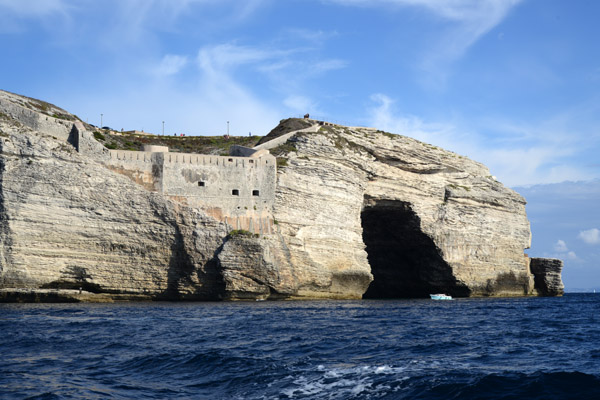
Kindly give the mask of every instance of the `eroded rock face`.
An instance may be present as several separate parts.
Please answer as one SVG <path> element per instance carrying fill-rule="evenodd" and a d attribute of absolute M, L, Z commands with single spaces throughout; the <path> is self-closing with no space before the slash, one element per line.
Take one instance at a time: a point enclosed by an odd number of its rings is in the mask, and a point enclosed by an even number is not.
<path fill-rule="evenodd" d="M 541 258 L 531 258 L 531 270 L 535 278 L 535 287 L 539 294 L 543 296 L 562 296 L 564 293 L 564 287 L 561 276 L 563 265 L 562 260 Z"/>
<path fill-rule="evenodd" d="M 402 136 L 387 134 L 373 129 L 326 126 L 316 133 L 299 134 L 290 139 L 297 149 L 288 153 L 287 167 L 279 171 L 275 213 L 281 234 L 285 237 L 291 254 L 302 254 L 333 276 L 352 276 L 354 280 L 366 282 L 371 273 L 374 277 L 373 283 L 364 287 L 368 297 L 423 297 L 432 292 L 448 292 L 457 296 L 520 296 L 533 294 L 533 279 L 524 250 L 530 246 L 530 231 L 523 198 L 494 179 L 485 166 L 453 153 Z"/>
<path fill-rule="evenodd" d="M 283 147 L 271 151 L 284 157 L 278 169 L 273 214 L 275 232 L 259 236 L 228 235 L 234 228 L 189 205 L 185 198 L 167 197 L 106 166 L 107 153 L 94 142 L 90 131 L 82 135 L 81 154 L 68 141 L 77 118 L 47 103 L 32 105 L 36 101 L 0 91 L 1 109 L 0 120 L 0 300 L 17 299 L 39 298 L 94 301 L 113 298 L 190 299 L 253 299 L 352 298 L 425 297 L 432 292 L 446 292 L 455 296 L 557 294 L 556 269 L 547 268 L 538 274 L 551 277 L 547 292 L 535 285 L 524 250 L 530 246 L 530 232 L 523 198 L 494 179 L 485 166 L 455 154 L 408 138 L 365 128 L 326 126 L 293 135 Z"/>
<path fill-rule="evenodd" d="M 411 208 L 410 204 L 395 200 L 382 200 L 378 201 L 366 200 L 361 216 L 364 241 L 374 279 L 365 293 L 364 298 L 394 298 L 401 294 L 406 297 L 426 297 L 431 293 L 443 292 L 455 296 L 464 296 L 469 293 L 468 288 L 457 281 L 453 274 L 451 266 L 444 260 L 439 249 L 430 237 L 421 231 L 420 219 Z"/>
<path fill-rule="evenodd" d="M 148 191 L 120 174 L 110 172 L 94 159 L 77 153 L 67 141 L 69 130 L 65 130 L 60 138 L 54 129 L 50 133 L 34 130 L 5 112 L 0 122 L 0 170 L 1 176 L 0 221 L 1 231 L 0 288 L 57 288 L 74 289 L 81 287 L 85 290 L 118 294 L 145 295 L 154 298 L 176 299 L 181 298 L 199 299 L 214 298 L 220 294 L 221 287 L 215 254 L 227 233 L 226 226 L 207 216 Z"/>

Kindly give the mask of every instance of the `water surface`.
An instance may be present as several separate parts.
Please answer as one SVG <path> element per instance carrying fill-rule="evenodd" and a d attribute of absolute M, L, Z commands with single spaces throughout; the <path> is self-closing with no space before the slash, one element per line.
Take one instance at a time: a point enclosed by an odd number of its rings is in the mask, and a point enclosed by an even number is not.
<path fill-rule="evenodd" d="M 41 304 L 0 304 L 0 398 L 13 399 L 193 398 L 198 399 L 349 399 L 370 398 L 395 399 L 523 399 L 600 398 L 600 294 L 567 294 L 563 298 L 473 299 L 446 301 L 417 300 L 209 303 Z"/>

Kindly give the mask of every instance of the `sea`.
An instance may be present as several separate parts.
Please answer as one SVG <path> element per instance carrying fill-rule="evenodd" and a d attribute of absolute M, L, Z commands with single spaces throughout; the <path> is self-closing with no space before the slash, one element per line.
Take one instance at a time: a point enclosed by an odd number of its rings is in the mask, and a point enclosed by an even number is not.
<path fill-rule="evenodd" d="M 600 295 L 576 293 L 554 298 L 496 298 L 443 300 L 290 301 L 179 303 L 154 302 L 99 304 L 0 304 L 0 399 L 537 399 L 600 399 Z"/>

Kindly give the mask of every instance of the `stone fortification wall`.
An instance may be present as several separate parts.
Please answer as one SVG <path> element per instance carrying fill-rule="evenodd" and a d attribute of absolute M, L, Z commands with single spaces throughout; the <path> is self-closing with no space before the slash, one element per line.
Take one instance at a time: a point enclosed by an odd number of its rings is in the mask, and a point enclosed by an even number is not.
<path fill-rule="evenodd" d="M 242 229 L 257 233 L 271 233 L 273 224 L 272 209 L 275 196 L 276 164 L 275 157 L 265 153 L 260 157 L 210 156 L 175 153 L 165 153 L 162 173 L 162 187 L 163 193 L 184 202 L 193 207 L 202 209 L 217 219 L 226 222 L 235 229 Z"/>
<path fill-rule="evenodd" d="M 148 190 L 161 193 L 179 202 L 202 210 L 219 221 L 225 222 L 233 229 L 242 229 L 259 234 L 270 234 L 273 230 L 272 209 L 275 197 L 276 159 L 266 151 L 255 157 L 219 156 L 168 152 L 161 148 L 159 152 L 112 150 L 106 163 L 109 168 L 128 177 Z"/>
<path fill-rule="evenodd" d="M 69 135 L 68 140 L 76 149 L 80 154 L 93 154 L 95 159 L 107 159 L 110 157 L 109 150 L 106 148 L 94 138 L 93 133 L 86 131 L 84 125 L 80 121 L 76 121 L 72 124 L 72 128 Z"/>
<path fill-rule="evenodd" d="M 167 146 L 151 145 L 144 145 L 143 147 L 143 151 L 146 152 L 167 152 L 169 151 Z"/>
<path fill-rule="evenodd" d="M 46 135 L 55 137 L 61 140 L 67 140 L 71 131 L 73 125 L 72 121 L 65 120 L 40 113 L 32 104 L 36 104 L 32 101 L 25 100 L 19 96 L 13 95 L 7 92 L 2 92 L 2 96 L 0 96 L 0 108 L 4 114 L 26 126 L 34 130 L 42 133 Z M 48 113 L 56 110 L 49 104 Z"/>
<path fill-rule="evenodd" d="M 127 176 L 132 180 L 148 190 L 162 193 L 162 182 L 160 178 L 160 172 L 162 161 L 162 153 L 155 153 L 135 151 L 115 150 L 109 150 L 109 158 L 105 161 L 108 167 L 114 171 Z"/>

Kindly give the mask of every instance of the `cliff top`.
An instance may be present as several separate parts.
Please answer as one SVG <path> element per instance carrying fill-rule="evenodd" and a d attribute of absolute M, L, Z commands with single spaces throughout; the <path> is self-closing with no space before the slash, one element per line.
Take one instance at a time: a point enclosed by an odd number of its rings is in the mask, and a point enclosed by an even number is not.
<path fill-rule="evenodd" d="M 283 120 L 265 136 L 260 139 L 256 145 L 259 145 L 265 143 L 288 133 L 310 127 L 313 124 L 309 121 L 304 119 L 296 118 L 289 118 Z"/>
<path fill-rule="evenodd" d="M 218 155 L 228 155 L 230 146 L 237 145 L 247 147 L 253 147 L 261 137 L 257 136 L 168 136 L 142 135 L 130 133 L 125 133 L 121 134 L 116 132 L 107 130 L 95 129 L 93 131 L 95 139 L 110 149 L 138 151 L 143 151 L 143 146 L 148 145 L 167 146 L 173 152 Z"/>
<path fill-rule="evenodd" d="M 0 90 L 0 101 L 5 101 L 28 109 L 51 117 L 71 121 L 80 120 L 78 117 L 59 107 L 47 102 L 40 100 L 12 93 L 4 90 Z M 8 115 L 0 111 L 0 118 L 9 119 Z"/>

